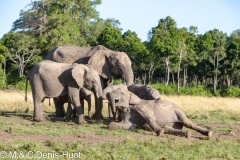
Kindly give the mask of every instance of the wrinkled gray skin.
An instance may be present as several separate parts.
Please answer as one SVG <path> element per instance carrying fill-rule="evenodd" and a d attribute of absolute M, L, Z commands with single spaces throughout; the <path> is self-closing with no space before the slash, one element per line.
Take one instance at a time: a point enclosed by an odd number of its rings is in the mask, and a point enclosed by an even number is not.
<path fill-rule="evenodd" d="M 66 115 L 66 121 L 69 121 L 71 115 L 72 105 L 74 106 L 77 112 L 78 116 L 78 123 L 83 124 L 87 122 L 83 118 L 83 113 L 79 97 L 79 89 L 84 87 L 96 93 L 96 95 L 102 96 L 102 91 L 99 74 L 93 69 L 85 65 L 81 64 L 74 64 L 58 63 L 50 61 L 42 61 L 31 69 L 27 76 L 26 85 L 29 79 L 31 85 L 34 104 L 34 115 L 33 120 L 38 122 L 43 120 L 43 102 L 45 97 L 52 98 L 56 98 L 56 97 L 68 95 L 68 109 Z M 25 99 L 27 100 L 27 96 Z M 27 87 L 26 90 L 27 93 Z"/>
<path fill-rule="evenodd" d="M 182 110 L 177 106 L 175 104 L 165 100 L 162 100 L 157 103 L 153 100 L 143 100 L 138 97 L 134 94 L 124 89 L 117 89 L 112 92 L 107 94 L 107 97 L 113 107 L 115 107 L 120 110 L 121 110 L 122 122 L 118 123 L 114 122 L 109 123 L 108 128 L 111 129 L 123 128 L 126 129 L 134 129 L 138 126 L 146 130 L 155 131 L 157 135 L 162 135 L 164 132 L 168 134 L 180 135 L 184 135 L 187 137 L 191 137 L 191 132 L 182 130 L 183 126 L 190 128 L 199 132 L 204 135 L 211 137 L 212 135 L 212 131 L 198 126 L 188 119 Z"/>
<path fill-rule="evenodd" d="M 150 100 L 156 100 L 156 102 L 160 102 L 158 101 L 161 100 L 160 95 L 160 93 L 155 89 L 150 86 L 141 84 L 133 84 L 127 87 L 121 84 L 120 85 L 116 85 L 110 86 L 104 89 L 103 92 L 103 98 L 107 99 L 106 98 L 106 94 L 115 90 L 115 89 L 122 88 L 128 89 L 128 90 L 136 95 L 141 99 Z M 112 108 L 111 105 L 108 105 L 109 114 L 109 118 L 114 120 L 118 117 L 118 120 L 121 120 L 121 116 L 118 116 L 118 114 L 116 111 L 113 111 L 111 110 L 115 108 Z M 115 113 L 116 113 L 116 115 L 112 114 Z"/>
<path fill-rule="evenodd" d="M 119 88 L 123 88 L 127 89 L 127 86 L 122 84 L 117 84 L 119 85 L 110 85 L 106 87 L 103 91 L 102 98 L 106 100 L 107 100 L 107 99 L 106 95 L 110 92 L 112 92 L 117 89 Z M 115 107 L 113 109 L 112 107 L 108 102 L 108 109 L 109 115 L 109 119 L 111 119 L 115 120 L 117 117 L 117 113 Z M 119 117 L 120 119 L 120 116 Z"/>
<path fill-rule="evenodd" d="M 136 95 L 141 99 L 150 100 L 156 100 L 157 103 L 160 99 L 161 101 L 160 94 L 156 89 L 151 87 L 151 86 L 140 84 L 133 84 L 129 86 L 128 85 L 128 90 Z"/>
<path fill-rule="evenodd" d="M 68 95 L 63 95 L 65 96 L 61 96 L 53 99 L 54 101 L 55 107 L 57 107 L 59 108 L 56 108 L 56 112 L 60 112 L 58 113 L 56 113 L 56 117 L 60 117 L 61 118 L 65 116 L 64 104 L 68 102 Z M 89 113 L 91 110 L 91 93 L 93 92 L 89 90 L 83 87 L 83 88 L 80 89 L 80 97 L 79 97 L 81 105 L 81 106 L 84 114 L 84 100 L 86 100 L 88 105 L 88 115 L 89 117 Z M 76 111 L 74 108 L 73 112 L 73 116 L 76 117 Z M 62 109 L 64 110 L 61 110 Z"/>
<path fill-rule="evenodd" d="M 108 49 L 103 46 L 99 45 L 95 47 L 80 47 L 72 45 L 63 45 L 50 50 L 45 59 L 45 60 L 49 60 L 62 63 L 76 63 L 89 64 L 92 68 L 96 70 L 100 76 L 102 87 L 103 89 L 108 86 L 114 76 L 116 78 L 121 78 L 126 82 L 127 86 L 133 84 L 133 80 L 134 78 L 130 60 L 126 53 L 122 52 L 118 52 L 112 51 Z M 92 116 L 95 118 L 102 118 L 102 110 L 103 102 L 102 100 L 98 100 L 95 104 L 95 114 Z"/>

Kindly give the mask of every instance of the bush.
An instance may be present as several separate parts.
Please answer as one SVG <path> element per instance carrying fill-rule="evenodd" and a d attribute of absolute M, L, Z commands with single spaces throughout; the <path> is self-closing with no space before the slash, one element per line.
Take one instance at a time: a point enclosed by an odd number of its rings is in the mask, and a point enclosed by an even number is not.
<path fill-rule="evenodd" d="M 233 86 L 229 88 L 225 88 L 221 90 L 221 95 L 225 97 L 240 97 L 240 88 L 238 88 Z"/>
<path fill-rule="evenodd" d="M 10 86 L 12 87 L 10 88 L 16 89 L 25 90 L 26 78 L 25 76 L 21 77 L 13 76 L 7 76 L 7 85 Z M 28 82 L 28 89 L 30 89 L 30 86 Z"/>
<path fill-rule="evenodd" d="M 156 89 L 160 92 L 160 94 L 172 95 L 191 95 L 208 96 L 213 96 L 212 92 L 207 88 L 204 88 L 206 87 L 200 85 L 195 87 L 196 86 L 190 87 L 185 87 L 187 88 L 180 87 L 180 93 L 178 94 L 177 91 L 177 85 L 171 84 L 170 83 L 167 87 L 165 84 L 161 83 L 157 83 L 155 84 L 151 84 L 152 87 Z"/>

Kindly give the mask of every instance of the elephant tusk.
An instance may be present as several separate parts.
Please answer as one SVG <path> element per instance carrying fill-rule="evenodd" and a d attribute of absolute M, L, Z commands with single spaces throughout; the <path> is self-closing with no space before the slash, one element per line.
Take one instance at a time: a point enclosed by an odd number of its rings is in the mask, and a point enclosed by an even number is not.
<path fill-rule="evenodd" d="M 116 101 L 120 100 L 118 99 L 120 98 L 115 98 Z"/>
<path fill-rule="evenodd" d="M 99 94 L 97 92 L 96 94 L 97 98 L 99 98 Z"/>

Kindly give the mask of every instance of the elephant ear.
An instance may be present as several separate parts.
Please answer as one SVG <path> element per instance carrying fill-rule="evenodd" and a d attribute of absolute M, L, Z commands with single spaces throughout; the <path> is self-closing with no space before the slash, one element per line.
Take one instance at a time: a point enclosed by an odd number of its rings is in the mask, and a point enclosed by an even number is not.
<path fill-rule="evenodd" d="M 84 65 L 80 64 L 76 65 L 75 65 L 72 70 L 72 76 L 80 88 L 83 88 L 84 82 L 85 67 Z"/>
<path fill-rule="evenodd" d="M 141 99 L 133 93 L 130 93 L 130 97 L 129 102 L 130 105 L 136 105 L 141 104 Z"/>
<path fill-rule="evenodd" d="M 99 50 L 95 52 L 91 57 L 88 62 L 89 66 L 90 64 L 92 68 L 97 71 L 100 76 L 106 79 L 112 79 L 111 70 L 109 63 L 109 58 L 108 58 L 109 56 L 108 55 L 113 51 L 107 50 Z"/>

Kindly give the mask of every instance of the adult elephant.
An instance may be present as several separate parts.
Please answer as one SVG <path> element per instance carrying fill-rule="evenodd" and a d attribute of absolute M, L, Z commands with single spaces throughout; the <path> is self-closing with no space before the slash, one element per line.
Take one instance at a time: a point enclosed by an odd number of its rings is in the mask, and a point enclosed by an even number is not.
<path fill-rule="evenodd" d="M 132 69 L 131 65 L 131 61 L 127 54 L 123 52 L 116 52 L 108 49 L 100 45 L 93 47 L 80 47 L 72 45 L 63 45 L 50 50 L 45 59 L 45 60 L 49 60 L 62 63 L 76 63 L 89 64 L 92 68 L 96 70 L 100 76 L 102 87 L 103 89 L 109 85 L 110 84 L 113 77 L 118 78 L 122 78 L 125 82 L 127 86 L 133 84 L 133 80 L 134 78 Z M 98 119 L 98 118 L 102 118 L 102 108 L 103 104 L 102 102 L 102 98 L 101 98 L 96 101 L 95 102 L 95 114 L 92 116 Z"/>
<path fill-rule="evenodd" d="M 130 129 L 135 129 L 137 125 L 147 130 L 155 131 L 157 135 L 162 135 L 164 132 L 170 134 L 180 135 L 184 135 L 189 138 L 191 136 L 191 132 L 182 130 L 183 126 L 190 128 L 197 131 L 202 134 L 211 137 L 212 135 L 212 131 L 198 126 L 190 120 L 187 117 L 181 109 L 175 104 L 165 100 L 161 100 L 157 104 L 155 100 L 143 100 L 141 99 L 131 92 L 122 88 L 120 88 L 106 94 L 107 97 L 112 107 L 122 111 L 121 112 L 122 122 L 118 123 L 114 122 L 110 122 L 108 126 L 109 129 L 115 129 L 119 128 Z"/>
<path fill-rule="evenodd" d="M 80 96 L 80 89 L 84 87 L 94 92 L 97 98 L 98 97 L 102 96 L 102 89 L 99 75 L 96 71 L 88 66 L 81 64 L 76 64 L 58 63 L 51 61 L 43 61 L 33 67 L 29 72 L 27 76 L 25 96 L 27 91 L 27 83 L 29 79 L 32 90 L 34 105 L 34 113 L 33 120 L 38 121 L 38 122 L 43 120 L 43 102 L 46 97 L 50 98 L 54 98 L 62 96 L 68 95 L 68 109 L 66 115 L 66 120 L 69 121 L 72 113 L 72 107 L 75 108 L 79 118 L 78 123 L 83 124 L 87 122 L 83 118 L 83 112 L 81 107 Z M 27 96 L 25 99 L 27 100 Z"/>

